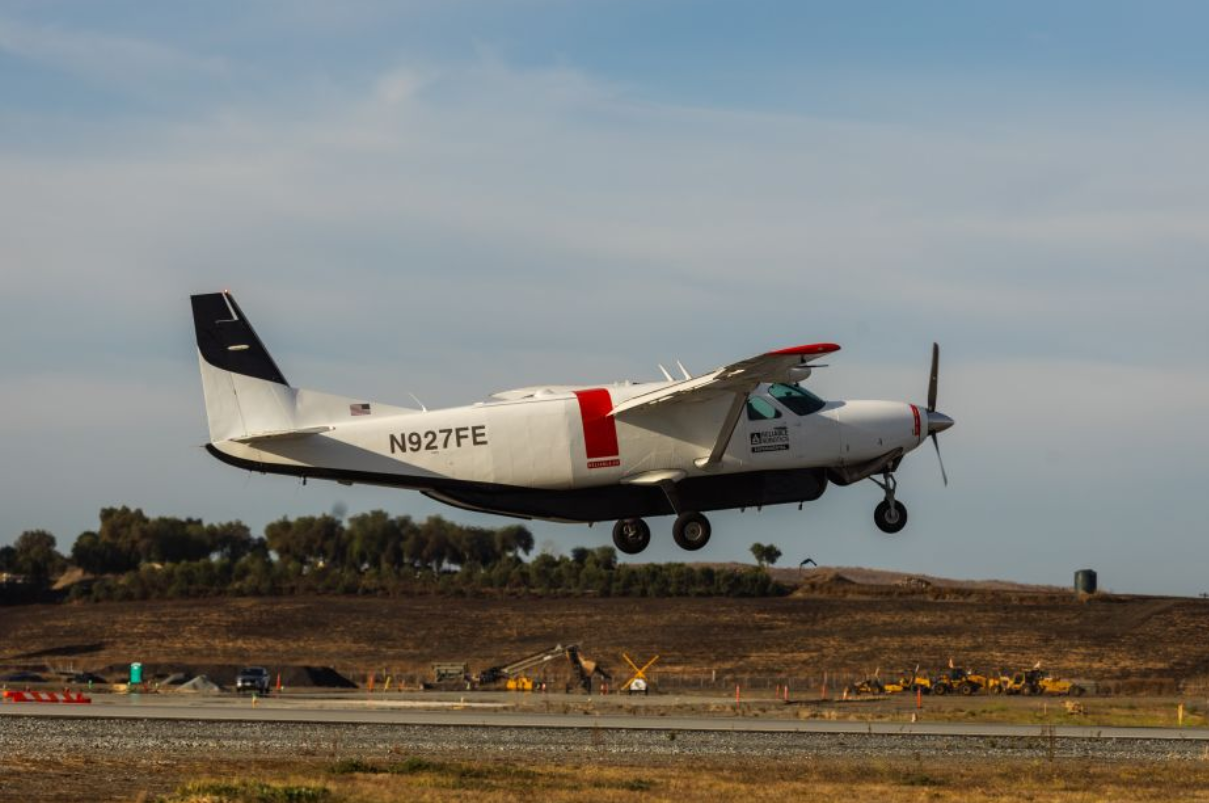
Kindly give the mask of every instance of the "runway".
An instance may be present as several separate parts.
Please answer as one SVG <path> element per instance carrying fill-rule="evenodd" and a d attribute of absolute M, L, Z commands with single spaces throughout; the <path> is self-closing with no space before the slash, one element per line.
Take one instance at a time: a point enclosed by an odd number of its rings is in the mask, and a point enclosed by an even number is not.
<path fill-rule="evenodd" d="M 958 737 L 992 737 L 1194 741 L 1209 742 L 1209 728 L 1173 728 L 1027 725 L 968 722 L 910 722 L 772 718 L 753 716 L 708 716 L 662 715 L 634 709 L 632 714 L 579 712 L 575 713 L 550 713 L 503 710 L 501 704 L 452 701 L 372 701 L 345 699 L 264 698 L 253 705 L 248 698 L 205 697 L 175 698 L 106 695 L 97 697 L 90 705 L 17 703 L 0 705 L 0 717 L 21 717 L 209 722 L 291 723 L 346 725 L 394 725 L 420 727 L 583 729 L 643 731 L 706 731 L 743 733 L 908 735 Z"/>

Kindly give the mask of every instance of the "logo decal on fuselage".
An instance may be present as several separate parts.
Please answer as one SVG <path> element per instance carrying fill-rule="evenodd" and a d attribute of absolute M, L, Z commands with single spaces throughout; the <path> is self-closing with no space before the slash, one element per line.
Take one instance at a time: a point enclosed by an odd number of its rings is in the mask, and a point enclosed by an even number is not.
<path fill-rule="evenodd" d="M 790 449 L 788 428 L 784 426 L 777 426 L 770 430 L 752 432 L 750 436 L 750 444 L 752 453 L 756 453 L 786 450 Z"/>
<path fill-rule="evenodd" d="M 573 391 L 578 401 L 583 428 L 585 450 L 588 469 L 616 467 L 620 465 L 618 438 L 615 419 L 609 414 L 613 406 L 609 391 L 603 388 L 578 391 Z"/>

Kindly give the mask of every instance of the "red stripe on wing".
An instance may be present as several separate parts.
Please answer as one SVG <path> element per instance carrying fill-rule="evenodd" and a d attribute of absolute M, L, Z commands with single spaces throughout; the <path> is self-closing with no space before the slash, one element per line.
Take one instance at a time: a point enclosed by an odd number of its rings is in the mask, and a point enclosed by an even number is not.
<path fill-rule="evenodd" d="M 768 352 L 769 355 L 813 355 L 828 354 L 840 350 L 840 346 L 833 343 L 817 343 L 797 346 L 776 350 Z"/>

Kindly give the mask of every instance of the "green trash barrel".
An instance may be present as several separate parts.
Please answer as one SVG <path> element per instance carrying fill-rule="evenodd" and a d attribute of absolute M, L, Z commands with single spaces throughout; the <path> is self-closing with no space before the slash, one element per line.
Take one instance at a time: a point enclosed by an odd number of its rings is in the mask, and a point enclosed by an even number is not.
<path fill-rule="evenodd" d="M 135 662 L 130 665 L 130 684 L 141 684 L 143 681 L 143 665 L 139 662 Z"/>

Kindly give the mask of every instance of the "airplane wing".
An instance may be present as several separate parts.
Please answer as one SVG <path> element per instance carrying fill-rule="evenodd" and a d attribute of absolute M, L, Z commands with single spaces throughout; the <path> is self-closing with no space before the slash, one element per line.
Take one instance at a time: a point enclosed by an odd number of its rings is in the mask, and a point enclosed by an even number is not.
<path fill-rule="evenodd" d="M 719 463 L 746 403 L 749 394 L 761 383 L 794 382 L 801 378 L 799 371 L 821 357 L 838 351 L 841 347 L 832 343 L 818 343 L 792 347 L 764 353 L 717 369 L 706 374 L 669 385 L 655 391 L 637 396 L 613 407 L 610 414 L 615 417 L 665 404 L 688 403 L 715 398 L 721 395 L 732 394 L 733 400 L 710 455 L 697 461 L 699 467 L 706 469 Z"/>
<path fill-rule="evenodd" d="M 613 407 L 610 414 L 616 416 L 630 411 L 670 402 L 687 402 L 712 398 L 725 393 L 739 393 L 746 395 L 762 383 L 791 382 L 798 381 L 793 375 L 794 370 L 806 367 L 814 360 L 839 350 L 839 346 L 830 342 L 792 347 L 769 352 L 719 368 L 709 373 L 673 384 L 652 392 L 634 397 Z"/>

